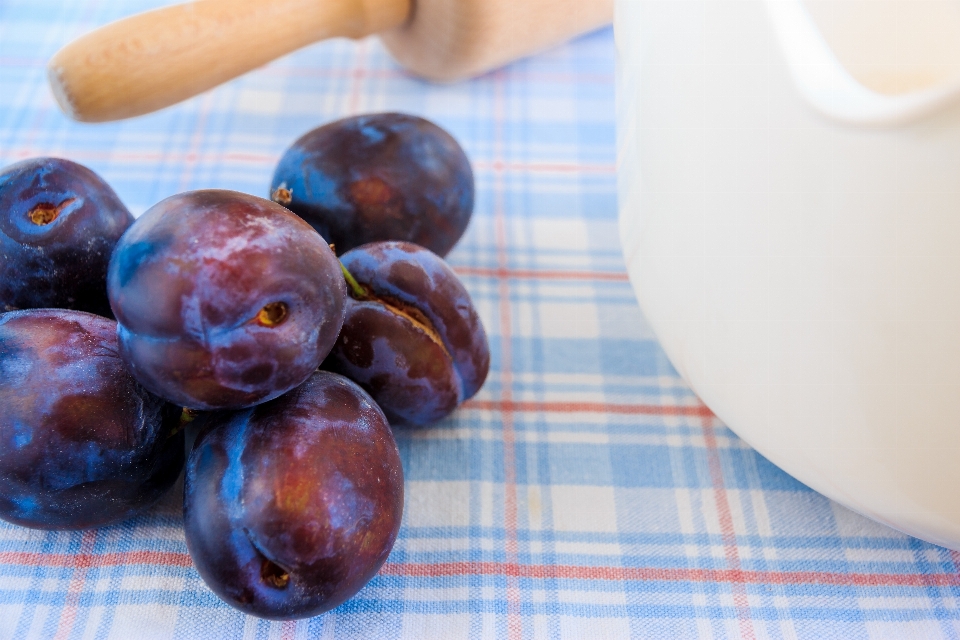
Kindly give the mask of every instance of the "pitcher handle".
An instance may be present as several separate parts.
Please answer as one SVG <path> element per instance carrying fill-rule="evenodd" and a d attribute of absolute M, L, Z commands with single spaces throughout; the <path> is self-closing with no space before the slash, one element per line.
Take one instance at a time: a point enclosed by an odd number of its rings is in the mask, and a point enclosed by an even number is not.
<path fill-rule="evenodd" d="M 905 125 L 923 118 L 957 101 L 960 96 L 960 77 L 927 89 L 896 95 L 887 95 L 869 89 L 856 80 L 842 65 L 826 41 L 810 14 L 800 0 L 765 0 L 766 7 L 794 82 L 800 94 L 813 109 L 830 119 L 846 124 L 867 127 L 892 127 Z"/>

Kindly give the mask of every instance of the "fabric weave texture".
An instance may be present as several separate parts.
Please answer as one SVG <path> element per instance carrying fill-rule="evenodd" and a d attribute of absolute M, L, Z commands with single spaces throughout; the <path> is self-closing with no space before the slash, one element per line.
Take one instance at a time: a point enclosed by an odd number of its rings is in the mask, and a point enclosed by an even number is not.
<path fill-rule="evenodd" d="M 410 639 L 833 638 L 960 638 L 960 555 L 875 524 L 817 494 L 774 467 L 714 418 L 673 370 L 641 315 L 624 270 L 617 234 L 613 34 L 609 28 L 471 81 L 437 86 L 412 78 L 393 62 L 376 39 L 328 42 L 307 48 L 198 97 L 158 113 L 118 123 L 83 126 L 60 114 L 45 82 L 45 62 L 64 42 L 111 20 L 162 4 L 156 0 L 81 1 L 3 0 L 0 4 L 0 165 L 47 154 L 85 163 L 107 180 L 136 215 L 173 193 L 200 188 L 228 188 L 266 197 L 274 166 L 285 148 L 307 130 L 339 117 L 374 111 L 401 111 L 428 117 L 454 134 L 473 162 L 477 184 L 476 208 L 470 227 L 448 258 L 477 304 L 490 338 L 493 358 L 486 386 L 453 416 L 427 429 L 396 431 L 406 476 L 405 518 L 395 549 L 379 575 L 354 598 L 331 613 L 297 622 L 270 622 L 243 615 L 221 602 L 203 585 L 187 553 L 182 530 L 180 484 L 153 510 L 122 525 L 86 532 L 41 532 L 0 523 L 0 639 L 221 639 L 312 638 Z"/>

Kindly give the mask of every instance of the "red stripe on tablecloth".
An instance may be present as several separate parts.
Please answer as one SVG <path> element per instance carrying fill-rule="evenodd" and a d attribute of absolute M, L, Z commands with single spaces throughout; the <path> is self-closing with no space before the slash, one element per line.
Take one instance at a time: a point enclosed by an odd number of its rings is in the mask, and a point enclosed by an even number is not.
<path fill-rule="evenodd" d="M 719 456 L 712 418 L 703 418 L 703 430 L 707 451 L 708 467 L 711 479 L 725 556 L 733 575 L 737 575 L 741 568 L 733 520 L 724 481 L 722 465 Z M 751 619 L 749 605 L 745 586 L 742 582 L 732 581 L 731 589 L 741 634 L 746 640 L 753 640 L 755 635 Z"/>
<path fill-rule="evenodd" d="M 388 563 L 379 571 L 383 575 L 414 577 L 443 577 L 463 575 L 486 575 L 509 576 L 532 579 L 566 579 L 622 581 L 704 582 L 754 584 L 778 584 L 783 585 L 804 584 L 840 586 L 960 586 L 960 576 L 953 574 L 886 574 L 876 573 L 782 572 L 723 569 L 694 569 L 595 567 L 568 565 L 534 565 L 488 562 L 426 564 L 408 563 Z"/>
<path fill-rule="evenodd" d="M 462 408 L 482 410 L 518 412 L 589 413 L 629 414 L 685 416 L 712 418 L 713 414 L 705 405 L 690 405 L 616 404 L 593 402 L 569 402 L 490 400 L 471 399 L 465 402 Z"/>
<path fill-rule="evenodd" d="M 70 582 L 65 600 L 65 606 L 61 614 L 54 640 L 62 640 L 70 636 L 76 617 L 80 597 L 86 583 L 88 566 L 76 566 L 74 570 L 74 574 Z M 92 555 L 97 534 L 96 530 L 87 530 L 82 535 L 80 547 L 80 554 L 84 556 Z"/>
<path fill-rule="evenodd" d="M 66 157 L 77 162 L 110 161 L 121 163 L 128 162 L 143 162 L 147 163 L 168 162 L 174 163 L 195 162 L 202 164 L 222 163 L 228 161 L 255 164 L 275 164 L 280 156 L 272 154 L 241 153 L 235 152 L 200 151 L 146 152 L 101 151 L 86 149 L 59 150 L 55 155 Z M 13 159 L 24 159 L 48 155 L 51 152 L 27 147 L 7 152 L 8 156 Z"/>
<path fill-rule="evenodd" d="M 363 96 L 362 90 L 365 80 L 371 75 L 371 71 L 366 63 L 368 55 L 368 41 L 363 40 L 358 43 L 356 50 L 356 63 L 351 70 L 349 75 L 352 83 L 350 99 L 347 112 L 348 116 L 354 116 L 360 113 L 361 103 Z"/>
<path fill-rule="evenodd" d="M 960 574 L 904 574 L 816 572 L 808 571 L 786 572 L 716 569 L 633 568 L 594 566 L 522 564 L 490 562 L 452 562 L 448 563 L 386 563 L 380 571 L 381 575 L 407 577 L 450 577 L 468 575 L 510 576 L 531 579 L 558 579 L 620 581 L 704 582 L 789 585 L 802 584 L 840 586 L 855 586 L 960 587 Z M 188 553 L 138 551 L 134 552 L 94 554 L 54 554 L 22 552 L 0 552 L 0 565 L 87 568 L 137 564 L 180 567 L 192 567 L 193 563 Z"/>
<path fill-rule="evenodd" d="M 628 274 L 621 272 L 583 271 L 542 270 L 512 270 L 504 268 L 491 268 L 459 266 L 453 268 L 456 273 L 462 275 L 487 277 L 503 279 L 563 280 L 592 280 L 625 282 L 629 280 Z"/>
<path fill-rule="evenodd" d="M 502 338 L 501 343 L 501 418 L 503 431 L 504 505 L 505 552 L 508 563 L 516 563 L 519 551 L 517 535 L 518 516 L 516 477 L 515 442 L 513 423 L 511 325 L 509 280 L 500 277 L 498 285 L 500 331 Z M 493 170 L 495 202 L 494 217 L 498 270 L 505 270 L 508 263 L 508 241 L 506 227 L 504 176 L 505 164 L 502 160 L 503 148 L 503 127 L 505 116 L 503 71 L 497 71 L 493 73 L 495 138 Z M 517 577 L 507 576 L 506 594 L 507 598 L 507 625 L 509 640 L 518 640 L 523 637 L 523 621 L 520 615 L 521 594 Z"/>
<path fill-rule="evenodd" d="M 201 152 L 205 138 L 208 134 L 206 125 L 213 107 L 213 93 L 207 91 L 200 99 L 199 107 L 193 131 L 191 135 L 188 150 L 180 163 L 182 166 L 178 183 L 177 193 L 186 191 L 197 174 L 196 168 L 202 156 Z M 171 158 L 165 158 L 163 162 L 173 164 Z"/>
<path fill-rule="evenodd" d="M 193 566 L 190 556 L 185 553 L 140 551 L 134 552 L 106 553 L 102 554 L 60 554 L 17 552 L 0 552 L 0 564 L 30 566 L 85 568 L 137 564 L 150 565 L 189 567 Z"/>
<path fill-rule="evenodd" d="M 555 163 L 505 162 L 496 161 L 490 162 L 479 161 L 473 163 L 474 169 L 480 171 L 509 172 L 520 171 L 539 173 L 575 173 L 579 174 L 588 173 L 596 173 L 612 175 L 616 175 L 616 164 Z"/>
<path fill-rule="evenodd" d="M 106 161 L 121 162 L 156 162 L 213 164 L 228 161 L 242 163 L 274 165 L 280 157 L 275 154 L 261 154 L 246 152 L 227 152 L 191 150 L 184 152 L 131 152 L 85 149 L 69 149 L 57 153 L 78 162 Z M 577 163 L 560 163 L 514 162 L 498 168 L 492 163 L 481 162 L 473 165 L 477 171 L 508 172 L 523 172 L 545 174 L 615 174 L 615 165 Z M 15 149 L 8 149 L 4 155 L 12 160 L 24 159 L 48 155 L 50 150 L 33 149 L 31 140 L 25 145 Z M 368 73 L 356 71 L 352 73 L 357 82 L 369 77 Z M 347 107 L 351 111 L 360 109 L 360 96 Z M 34 119 L 42 118 L 44 114 L 40 113 Z M 36 131 L 36 122 L 32 126 Z"/>
<path fill-rule="evenodd" d="M 562 84 L 596 84 L 609 85 L 613 84 L 612 74 L 588 73 L 554 73 L 525 69 L 521 72 L 523 82 L 531 84 L 547 84 L 551 83 Z M 271 77 L 305 77 L 331 79 L 349 77 L 349 71 L 333 67 L 322 68 L 290 64 L 271 64 L 268 71 Z M 412 77 L 410 73 L 398 68 L 370 68 L 368 72 L 369 77 L 379 79 L 408 79 Z M 43 60 L 31 58 L 0 58 L 0 67 L 4 60 L 24 60 L 28 67 L 45 64 Z M 492 73 L 475 79 L 475 83 L 480 84 L 491 79 L 496 80 Z M 507 75 L 513 75 L 507 70 Z"/>

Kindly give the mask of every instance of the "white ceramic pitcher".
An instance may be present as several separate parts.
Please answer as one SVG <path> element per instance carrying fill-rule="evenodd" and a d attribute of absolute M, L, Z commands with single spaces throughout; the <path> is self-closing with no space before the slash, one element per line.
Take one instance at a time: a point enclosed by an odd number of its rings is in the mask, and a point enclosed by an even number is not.
<path fill-rule="evenodd" d="M 960 550 L 960 0 L 616 0 L 621 241 L 631 279 L 644 312 L 674 365 L 717 416 L 770 460 L 806 484 L 856 511 L 926 540 Z"/>

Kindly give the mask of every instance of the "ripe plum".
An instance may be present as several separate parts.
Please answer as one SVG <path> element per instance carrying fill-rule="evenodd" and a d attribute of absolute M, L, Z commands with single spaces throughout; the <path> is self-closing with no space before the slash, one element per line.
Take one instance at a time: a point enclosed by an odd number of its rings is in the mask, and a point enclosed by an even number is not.
<path fill-rule="evenodd" d="M 209 190 L 184 193 L 165 199 L 144 213 L 117 245 L 108 274 L 109 299 L 118 321 L 121 353 L 136 378 L 148 389 L 167 399 L 193 409 L 244 408 L 276 397 L 305 381 L 331 349 L 343 321 L 346 290 L 337 260 L 327 243 L 309 225 L 279 205 L 263 199 L 231 191 Z"/>
<path fill-rule="evenodd" d="M 216 594 L 242 611 L 265 618 L 289 619 L 313 616 L 336 607 L 360 590 L 376 573 L 389 554 L 399 530 L 403 505 L 403 474 L 397 447 L 383 412 L 359 386 L 339 375 L 318 371 L 301 386 L 275 400 L 244 411 L 208 413 L 187 464 L 184 489 L 184 520 L 188 549 L 201 576 Z"/>
<path fill-rule="evenodd" d="M 67 160 L 52 158 L 34 158 L 10 165 L 0 173 L 0 311 L 18 309 L 51 307 L 77 309 L 112 317 L 106 293 L 106 273 L 113 247 L 134 219 L 112 189 L 95 173 L 83 166 Z"/>
<path fill-rule="evenodd" d="M 40 309 L 9 312 L 0 316 L 0 518 L 24 526 L 48 529 L 80 529 L 105 525 L 124 520 L 153 504 L 177 480 L 184 463 L 184 439 L 179 427 L 180 408 L 162 401 L 139 385 L 126 370 L 117 353 L 116 322 L 80 311 Z"/>
<path fill-rule="evenodd" d="M 473 209 L 474 183 L 469 160 L 455 139 L 434 123 L 418 117 L 396 113 L 382 113 L 345 118 L 314 129 L 300 138 L 285 152 L 276 169 L 271 185 L 271 197 L 305 219 L 325 238 L 334 245 L 338 255 L 364 243 L 386 240 L 404 240 L 422 245 L 442 256 L 452 248 L 466 229 Z"/>
<path fill-rule="evenodd" d="M 323 367 L 346 375 L 369 392 L 393 423 L 423 425 L 442 419 L 481 387 L 489 370 L 490 352 L 484 328 L 467 292 L 451 268 L 437 255 L 412 243 L 398 242 L 375 242 L 354 249 L 340 257 L 344 269 L 355 281 L 349 288 L 346 317 L 339 338 Z"/>

